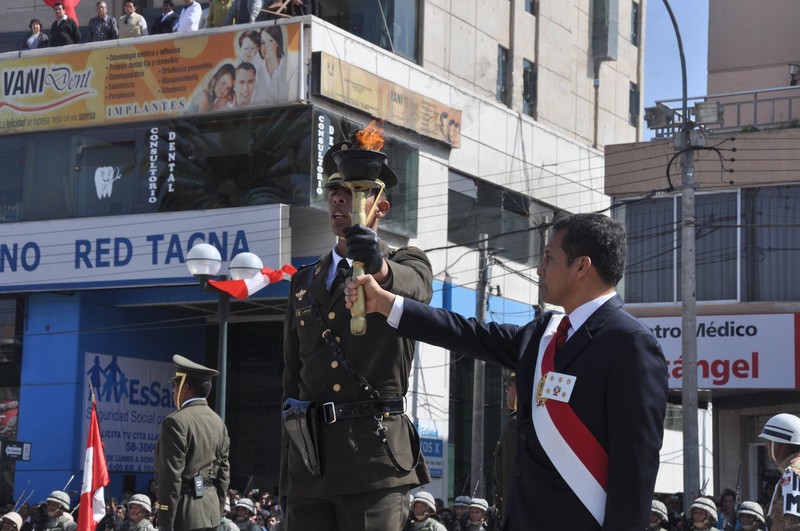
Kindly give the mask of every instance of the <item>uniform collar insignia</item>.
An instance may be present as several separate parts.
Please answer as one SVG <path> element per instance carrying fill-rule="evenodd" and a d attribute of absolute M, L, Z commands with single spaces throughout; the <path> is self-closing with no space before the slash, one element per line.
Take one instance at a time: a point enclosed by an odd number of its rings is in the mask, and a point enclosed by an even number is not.
<path fill-rule="evenodd" d="M 295 296 L 297 299 L 299 301 L 303 299 L 307 291 L 304 287 L 303 289 L 300 289 L 297 293 L 296 291 Z"/>

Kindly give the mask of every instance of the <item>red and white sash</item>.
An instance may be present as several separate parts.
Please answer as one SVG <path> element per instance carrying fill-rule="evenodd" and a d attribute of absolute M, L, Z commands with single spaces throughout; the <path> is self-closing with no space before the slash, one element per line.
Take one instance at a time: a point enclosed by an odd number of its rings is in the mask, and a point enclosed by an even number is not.
<path fill-rule="evenodd" d="M 560 314 L 554 314 L 548 324 L 540 344 L 538 360 L 535 373 L 532 402 L 532 419 L 537 436 L 544 450 L 562 477 L 602 527 L 604 520 L 608 481 L 609 459 L 606 451 L 575 413 L 569 403 L 550 399 L 542 406 L 537 406 L 537 392 L 542 376 L 554 370 L 554 348 L 547 348 L 554 336 L 559 323 L 564 316 Z"/>

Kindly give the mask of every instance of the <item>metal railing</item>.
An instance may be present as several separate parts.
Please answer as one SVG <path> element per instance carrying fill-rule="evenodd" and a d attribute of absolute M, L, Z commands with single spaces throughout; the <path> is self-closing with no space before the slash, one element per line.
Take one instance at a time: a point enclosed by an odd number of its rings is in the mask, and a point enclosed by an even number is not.
<path fill-rule="evenodd" d="M 724 93 L 687 98 L 691 120 L 694 120 L 693 107 L 694 103 L 717 101 L 723 106 L 723 122 L 706 126 L 707 131 L 720 133 L 733 132 L 742 132 L 793 127 L 800 127 L 800 85 L 748 91 Z M 667 126 L 654 128 L 655 139 L 672 138 L 675 131 L 679 131 L 683 123 L 681 98 L 656 101 L 656 104 L 663 104 L 675 110 L 674 122 Z"/>

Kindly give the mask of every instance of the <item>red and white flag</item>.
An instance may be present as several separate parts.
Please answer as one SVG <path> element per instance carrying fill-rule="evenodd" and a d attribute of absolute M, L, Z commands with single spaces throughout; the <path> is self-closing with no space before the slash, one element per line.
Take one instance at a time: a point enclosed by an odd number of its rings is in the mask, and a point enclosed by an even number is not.
<path fill-rule="evenodd" d="M 268 285 L 285 279 L 288 280 L 298 270 L 290 265 L 284 265 L 281 269 L 275 270 L 265 267 L 251 279 L 239 280 L 227 280 L 221 281 L 213 280 L 209 280 L 209 284 L 220 290 L 229 294 L 237 299 L 245 299 Z"/>
<path fill-rule="evenodd" d="M 109 484 L 109 477 L 103 444 L 101 438 L 94 397 L 94 393 L 92 391 L 92 402 L 91 417 L 84 462 L 84 470 L 80 500 L 80 508 L 77 531 L 94 531 L 97 524 L 105 515 L 104 487 Z"/>

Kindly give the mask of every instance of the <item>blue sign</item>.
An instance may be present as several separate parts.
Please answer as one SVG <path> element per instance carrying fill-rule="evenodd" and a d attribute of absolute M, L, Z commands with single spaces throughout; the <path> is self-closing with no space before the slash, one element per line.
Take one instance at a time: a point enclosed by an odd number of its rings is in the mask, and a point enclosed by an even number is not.
<path fill-rule="evenodd" d="M 442 439 L 425 438 L 421 436 L 420 440 L 421 450 L 425 458 L 429 468 L 430 473 L 432 477 L 442 477 L 443 473 L 443 446 L 444 444 Z"/>

